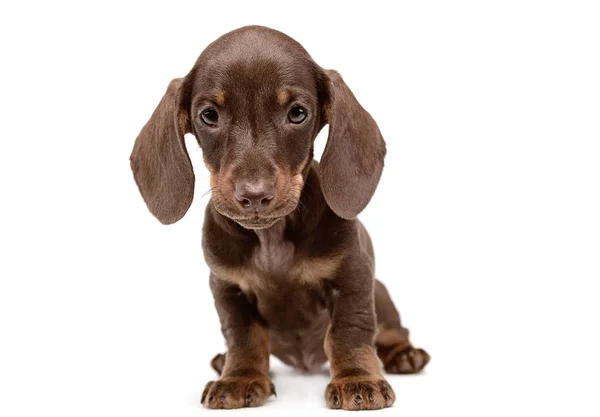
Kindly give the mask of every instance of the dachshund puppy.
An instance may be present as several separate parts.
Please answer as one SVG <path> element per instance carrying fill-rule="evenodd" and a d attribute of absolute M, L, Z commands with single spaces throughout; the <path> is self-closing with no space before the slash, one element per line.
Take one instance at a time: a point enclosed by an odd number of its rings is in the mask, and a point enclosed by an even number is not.
<path fill-rule="evenodd" d="M 185 78 L 174 79 L 136 141 L 130 161 L 137 185 L 151 213 L 166 225 L 181 220 L 191 204 L 194 191 L 194 175 L 183 137 L 187 132 L 196 136 L 211 178 L 212 198 L 206 209 L 203 237 L 204 255 L 210 269 L 210 284 L 228 351 L 215 357 L 211 363 L 221 378 L 206 385 L 201 401 L 206 408 L 233 408 L 263 405 L 275 391 L 269 372 L 270 354 L 300 371 L 314 372 L 329 360 L 331 381 L 324 391 L 327 407 L 350 410 L 377 409 L 391 406 L 396 398 L 381 369 L 394 373 L 418 373 L 430 360 L 425 350 L 414 348 L 384 285 L 375 279 L 373 249 L 368 233 L 356 217 L 365 207 L 377 188 L 387 147 L 374 120 L 362 107 L 337 71 L 320 68 L 300 44 L 280 32 L 252 25 L 232 31 L 208 45 Z M 313 142 L 324 125 L 329 123 L 329 137 L 320 163 L 313 160 Z"/>

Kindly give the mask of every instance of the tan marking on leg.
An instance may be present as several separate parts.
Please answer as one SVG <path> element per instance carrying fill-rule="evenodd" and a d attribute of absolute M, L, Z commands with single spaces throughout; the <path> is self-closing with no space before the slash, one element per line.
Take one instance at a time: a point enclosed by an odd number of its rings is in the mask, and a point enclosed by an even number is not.
<path fill-rule="evenodd" d="M 223 367 L 223 376 L 227 376 L 234 375 L 236 372 L 248 369 L 256 371 L 265 376 L 268 376 L 269 370 L 270 341 L 268 330 L 257 322 L 250 325 L 247 346 L 244 346 L 243 349 L 234 349 L 230 348 L 227 353 L 225 364 Z"/>
<path fill-rule="evenodd" d="M 205 407 L 215 409 L 228 409 L 257 406 L 264 404 L 275 391 L 269 375 L 270 340 L 268 330 L 260 324 L 255 322 L 246 329 L 248 333 L 246 342 L 244 346 L 231 346 L 225 357 L 225 362 L 222 369 L 222 376 L 219 380 L 209 382 L 203 392 L 201 402 Z"/>
<path fill-rule="evenodd" d="M 357 348 L 346 348 L 336 345 L 332 340 L 330 334 L 331 326 L 329 326 L 325 339 L 324 348 L 330 363 L 330 374 L 332 379 L 345 378 L 355 375 L 344 375 L 350 370 L 364 371 L 363 378 L 365 375 L 382 376 L 382 365 L 378 358 L 374 346 L 365 345 Z"/>
<path fill-rule="evenodd" d="M 328 408 L 351 410 L 379 409 L 391 406 L 395 400 L 394 391 L 382 375 L 381 365 L 373 347 L 368 345 L 350 349 L 336 346 L 330 336 L 331 325 L 325 340 L 325 350 L 330 361 L 331 383 L 327 386 L 325 395 Z"/>

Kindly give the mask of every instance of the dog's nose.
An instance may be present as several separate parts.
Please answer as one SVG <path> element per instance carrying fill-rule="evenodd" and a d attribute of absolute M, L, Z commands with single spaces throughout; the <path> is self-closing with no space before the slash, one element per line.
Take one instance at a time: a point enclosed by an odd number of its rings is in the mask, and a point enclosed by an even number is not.
<path fill-rule="evenodd" d="M 247 211 L 256 211 L 258 212 L 263 211 L 269 207 L 274 197 L 274 186 L 263 180 L 252 182 L 240 182 L 235 185 L 235 197 L 241 207 Z"/>

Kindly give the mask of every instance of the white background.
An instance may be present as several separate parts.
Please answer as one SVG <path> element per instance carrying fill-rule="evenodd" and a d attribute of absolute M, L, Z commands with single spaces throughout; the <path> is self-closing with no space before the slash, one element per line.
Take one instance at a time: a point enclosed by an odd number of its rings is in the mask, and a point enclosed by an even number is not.
<path fill-rule="evenodd" d="M 186 141 L 196 170 L 196 198 L 186 217 L 174 226 L 162 226 L 148 213 L 130 174 L 128 158 L 136 136 L 173 78 L 184 76 L 207 44 L 225 32 L 246 24 L 263 24 L 283 31 L 301 42 L 321 66 L 338 69 L 363 105 L 377 120 L 389 147 L 382 183 L 362 218 L 374 240 L 378 260 L 377 275 L 387 284 L 416 345 L 426 348 L 433 358 L 424 375 L 389 378 L 399 397 L 395 407 L 380 414 L 410 416 L 599 415 L 598 394 L 600 385 L 598 281 L 600 277 L 600 16 L 594 1 L 402 2 L 270 2 L 109 3 L 15 2 L 0 5 L 0 197 L 0 415 L 7 416 L 59 415 L 64 416 L 194 416 L 209 412 L 198 405 L 204 384 L 215 376 L 207 363 L 223 346 L 199 243 L 209 177 L 193 137 Z M 280 396 L 261 409 L 237 411 L 254 415 L 327 414 L 323 398 L 327 375 L 300 376 L 274 362 L 274 380 Z M 326 137 L 324 131 L 317 142 L 322 151 Z"/>

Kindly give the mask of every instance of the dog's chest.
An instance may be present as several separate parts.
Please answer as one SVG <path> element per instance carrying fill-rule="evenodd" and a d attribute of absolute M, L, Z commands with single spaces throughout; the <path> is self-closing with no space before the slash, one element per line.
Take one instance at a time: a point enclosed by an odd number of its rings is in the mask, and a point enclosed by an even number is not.
<path fill-rule="evenodd" d="M 258 233 L 260 244 L 255 247 L 252 255 L 250 267 L 266 275 L 287 275 L 293 272 L 294 261 L 296 257 L 296 249 L 294 244 L 285 238 L 284 232 L 285 222 L 280 221 L 268 229 L 259 231 Z"/>
<path fill-rule="evenodd" d="M 246 294 L 253 294 L 260 298 L 269 299 L 277 296 L 281 291 L 293 288 L 299 291 L 306 290 L 310 291 L 322 287 L 323 281 L 333 278 L 341 262 L 341 256 L 312 256 L 303 251 L 292 241 L 286 238 L 285 229 L 285 221 L 280 221 L 268 229 L 257 231 L 258 240 L 243 264 L 235 266 L 229 266 L 225 263 L 211 263 L 211 268 L 220 278 L 238 285 Z"/>
<path fill-rule="evenodd" d="M 323 280 L 332 279 L 341 261 L 341 256 L 312 256 L 301 250 L 290 240 L 286 238 L 284 221 L 280 221 L 270 228 L 258 232 L 259 244 L 254 248 L 248 267 L 254 273 L 250 274 L 256 282 L 252 284 L 258 289 L 267 287 L 277 284 L 307 286 L 313 288 L 320 286 Z"/>

